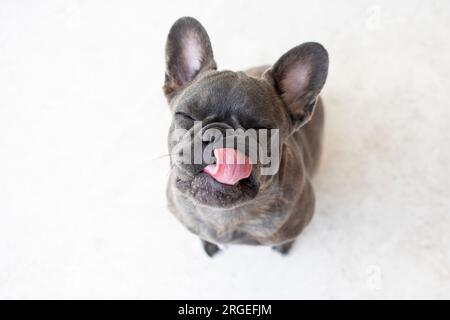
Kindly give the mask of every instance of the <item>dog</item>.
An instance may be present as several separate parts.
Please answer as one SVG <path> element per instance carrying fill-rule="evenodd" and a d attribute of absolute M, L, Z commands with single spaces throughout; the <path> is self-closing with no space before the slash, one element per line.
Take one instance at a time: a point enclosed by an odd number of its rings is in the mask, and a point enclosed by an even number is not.
<path fill-rule="evenodd" d="M 163 90 L 173 115 L 169 133 L 169 149 L 171 169 L 167 190 L 168 208 L 184 226 L 199 237 L 206 253 L 211 257 L 218 253 L 222 244 L 240 244 L 269 246 L 283 255 L 289 253 L 295 240 L 312 218 L 315 207 L 315 196 L 311 180 L 318 168 L 321 151 L 324 120 L 324 107 L 319 95 L 327 79 L 329 60 L 327 50 L 320 43 L 308 42 L 295 47 L 284 54 L 271 66 L 256 67 L 242 72 L 218 71 L 208 34 L 201 24 L 193 17 L 184 17 L 177 20 L 170 29 L 166 44 L 166 69 Z M 277 130 L 278 147 L 279 159 L 272 174 L 261 175 L 262 164 L 249 164 L 249 150 L 228 148 L 211 147 L 214 141 L 200 138 L 201 150 L 210 147 L 212 162 L 189 163 L 183 160 L 182 150 L 191 150 L 197 135 L 195 127 L 202 134 L 207 128 L 221 132 L 230 129 L 260 129 Z M 180 129 L 185 131 L 181 138 L 174 133 Z M 240 164 L 234 163 L 236 157 L 245 159 Z"/>

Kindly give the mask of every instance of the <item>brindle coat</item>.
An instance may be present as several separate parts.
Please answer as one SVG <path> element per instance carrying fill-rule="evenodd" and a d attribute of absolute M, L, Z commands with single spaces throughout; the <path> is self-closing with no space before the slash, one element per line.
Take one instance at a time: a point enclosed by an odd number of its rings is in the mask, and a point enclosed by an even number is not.
<path fill-rule="evenodd" d="M 217 184 L 204 179 L 200 185 L 201 192 L 193 192 L 198 168 L 179 165 L 175 154 L 171 158 L 172 168 L 167 189 L 168 206 L 171 212 L 192 232 L 201 238 L 206 252 L 211 256 L 220 250 L 216 244 L 247 244 L 272 246 L 281 253 L 287 253 L 295 239 L 309 222 L 314 214 L 315 200 L 311 179 L 319 164 L 324 118 L 323 104 L 318 96 L 325 82 L 328 68 L 328 56 L 324 48 L 316 43 L 308 43 L 294 48 L 281 57 L 272 67 L 265 66 L 250 69 L 244 72 L 217 71 L 208 36 L 199 22 L 192 18 L 185 17 L 178 20 L 170 31 L 166 48 L 167 69 L 164 90 L 174 115 L 181 111 L 203 121 L 214 118 L 213 124 L 219 121 L 232 127 L 249 128 L 263 125 L 280 129 L 280 168 L 274 176 L 262 176 L 255 172 L 258 188 L 253 198 L 239 201 L 241 189 L 230 189 L 236 196 L 223 197 L 223 191 L 216 193 Z M 180 119 L 175 116 L 169 134 L 177 127 L 192 128 L 188 119 Z M 174 150 L 175 144 L 169 143 L 170 151 Z"/>

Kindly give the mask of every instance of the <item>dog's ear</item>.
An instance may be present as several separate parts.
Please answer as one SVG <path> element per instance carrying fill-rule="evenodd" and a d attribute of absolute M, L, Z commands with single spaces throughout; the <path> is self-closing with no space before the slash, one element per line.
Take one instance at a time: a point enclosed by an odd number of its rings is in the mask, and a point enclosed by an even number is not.
<path fill-rule="evenodd" d="M 196 77 L 200 73 L 206 70 L 212 69 L 216 69 L 216 65 L 213 57 L 213 53 L 209 37 L 206 31 L 203 27 L 196 19 L 189 17 L 184 17 L 177 20 L 171 28 L 166 43 L 166 69 L 164 89 L 164 93 L 168 99 L 181 88 Z"/>
<path fill-rule="evenodd" d="M 327 77 L 329 60 L 327 51 L 321 44 L 311 42 L 303 44 L 293 48 L 282 56 L 265 75 L 271 77 L 276 90 L 281 97 L 287 107 L 289 112 L 297 125 L 301 125 L 307 122 L 312 116 L 318 96 L 325 83 Z"/>

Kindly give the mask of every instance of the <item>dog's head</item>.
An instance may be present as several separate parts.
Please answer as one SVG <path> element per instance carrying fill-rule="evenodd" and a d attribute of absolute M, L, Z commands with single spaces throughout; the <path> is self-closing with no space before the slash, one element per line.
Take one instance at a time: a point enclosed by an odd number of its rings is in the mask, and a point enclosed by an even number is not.
<path fill-rule="evenodd" d="M 328 68 L 328 56 L 326 50 L 318 43 L 306 43 L 292 49 L 286 53 L 260 77 L 249 76 L 242 72 L 217 71 L 208 34 L 198 21 L 188 16 L 176 21 L 169 33 L 166 45 L 166 69 L 164 92 L 173 113 L 173 119 L 169 135 L 169 149 L 173 173 L 176 178 L 175 187 L 201 205 L 226 208 L 238 206 L 256 197 L 260 189 L 272 179 L 261 174 L 262 164 L 249 155 L 261 154 L 261 150 L 254 150 L 248 145 L 243 147 L 234 139 L 247 134 L 245 141 L 254 139 L 258 148 L 263 147 L 268 155 L 280 151 L 285 140 L 312 117 L 317 99 L 326 79 Z M 224 148 L 223 142 L 231 140 L 236 144 L 230 147 Z M 262 131 L 268 136 L 263 140 L 257 135 Z M 240 158 L 242 162 L 235 161 Z"/>

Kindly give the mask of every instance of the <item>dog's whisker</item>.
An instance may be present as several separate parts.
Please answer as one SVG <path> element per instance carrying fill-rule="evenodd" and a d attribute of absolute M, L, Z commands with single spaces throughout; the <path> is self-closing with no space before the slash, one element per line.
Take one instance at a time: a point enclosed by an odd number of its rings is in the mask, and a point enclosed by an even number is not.
<path fill-rule="evenodd" d="M 169 157 L 176 155 L 176 153 L 168 153 L 170 154 L 166 154 L 159 156 L 158 156 L 152 159 L 153 161 L 158 160 L 159 160 Z"/>

